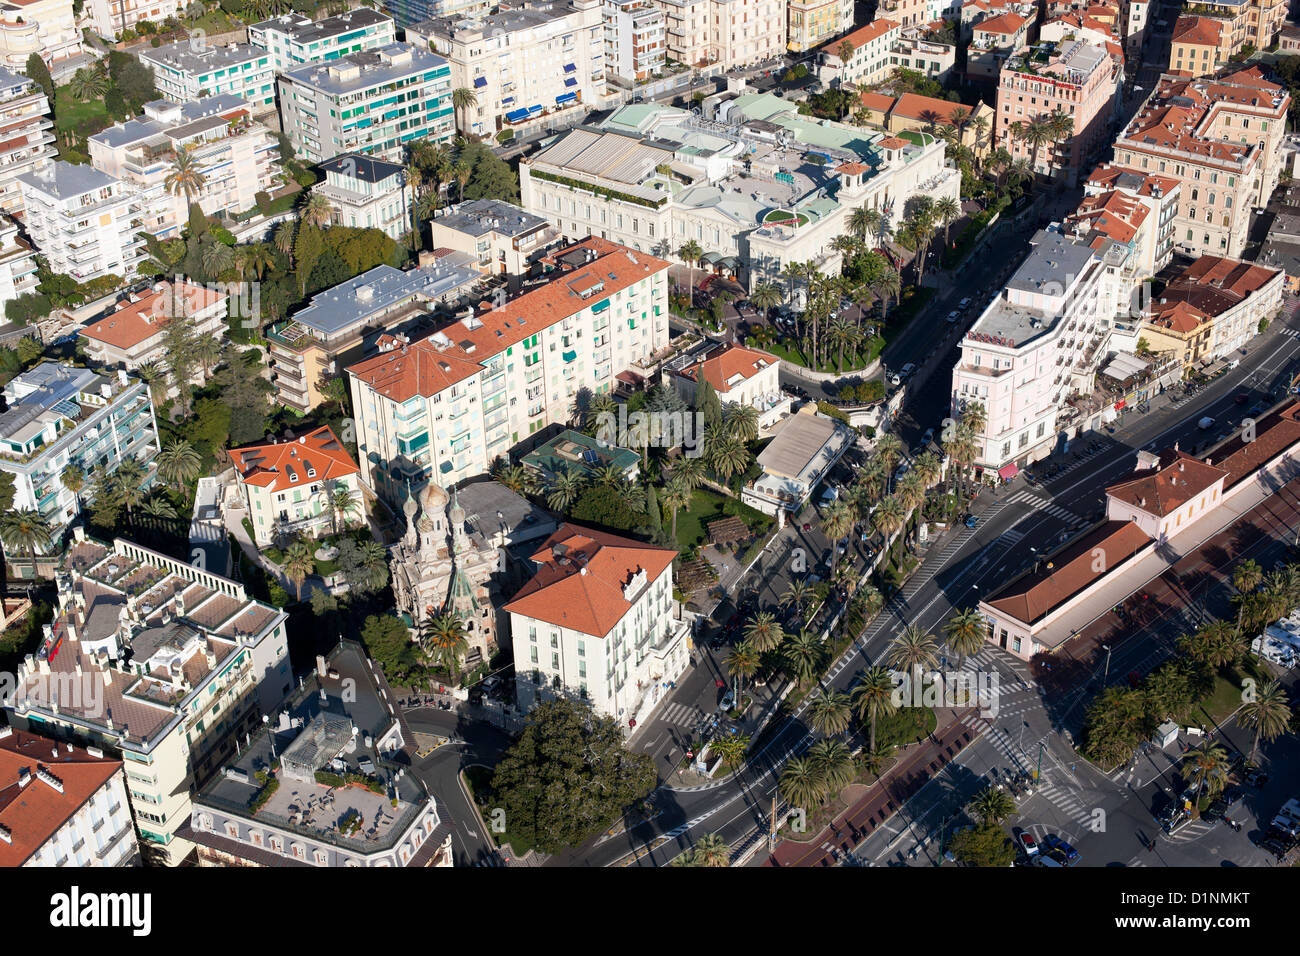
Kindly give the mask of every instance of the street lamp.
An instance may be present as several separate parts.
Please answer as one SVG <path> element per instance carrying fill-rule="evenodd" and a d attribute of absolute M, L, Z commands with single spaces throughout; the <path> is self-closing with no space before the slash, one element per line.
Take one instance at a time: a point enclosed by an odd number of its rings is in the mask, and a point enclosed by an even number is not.
<path fill-rule="evenodd" d="M 1103 643 L 1102 647 L 1106 652 L 1106 657 L 1103 681 L 1103 688 L 1108 680 L 1108 675 L 1111 653 L 1111 647 Z"/>

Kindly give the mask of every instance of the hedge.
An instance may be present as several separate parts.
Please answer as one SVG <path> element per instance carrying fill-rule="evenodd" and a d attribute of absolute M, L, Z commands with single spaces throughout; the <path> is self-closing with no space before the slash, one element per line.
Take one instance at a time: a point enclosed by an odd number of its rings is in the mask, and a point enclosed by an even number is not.
<path fill-rule="evenodd" d="M 651 200 L 607 188 L 557 175 L 535 170 L 531 170 L 530 177 L 585 191 L 613 200 L 632 203 L 653 209 L 661 208 L 669 200 L 667 196 L 657 200 Z"/>
<path fill-rule="evenodd" d="M 262 788 L 253 798 L 250 803 L 250 811 L 255 813 L 263 807 L 278 790 L 280 785 L 278 778 L 270 777 Z"/>

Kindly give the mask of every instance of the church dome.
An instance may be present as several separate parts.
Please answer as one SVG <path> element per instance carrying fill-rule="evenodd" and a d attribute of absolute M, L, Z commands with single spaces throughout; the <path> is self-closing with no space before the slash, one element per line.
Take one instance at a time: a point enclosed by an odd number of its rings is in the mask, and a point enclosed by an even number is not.
<path fill-rule="evenodd" d="M 449 499 L 445 490 L 431 480 L 421 492 L 420 501 L 421 509 L 424 517 L 431 519 L 435 514 L 440 515 L 444 513 Z"/>

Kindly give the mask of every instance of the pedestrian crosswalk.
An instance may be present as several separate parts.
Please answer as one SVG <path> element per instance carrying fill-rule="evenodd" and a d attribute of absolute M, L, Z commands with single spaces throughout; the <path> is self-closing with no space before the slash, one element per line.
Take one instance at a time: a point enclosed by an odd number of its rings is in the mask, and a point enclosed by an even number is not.
<path fill-rule="evenodd" d="M 660 715 L 660 719 L 665 723 L 681 727 L 695 726 L 704 716 L 704 712 L 696 705 L 673 702 L 665 705 Z"/>
<path fill-rule="evenodd" d="M 1007 499 L 1008 504 L 1025 504 L 1038 513 L 1044 513 L 1065 523 L 1073 529 L 1083 527 L 1089 524 L 1088 520 L 1080 517 L 1072 512 L 1048 501 L 1028 489 L 1023 489 Z"/>

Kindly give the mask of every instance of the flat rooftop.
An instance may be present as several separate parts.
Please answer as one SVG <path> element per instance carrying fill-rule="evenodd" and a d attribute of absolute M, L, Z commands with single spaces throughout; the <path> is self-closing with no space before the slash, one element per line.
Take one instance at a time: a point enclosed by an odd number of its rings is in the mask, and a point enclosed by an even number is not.
<path fill-rule="evenodd" d="M 308 64 L 285 71 L 282 76 L 286 79 L 333 96 L 342 96 L 384 85 L 419 74 L 442 70 L 449 75 L 450 67 L 448 60 L 433 53 L 402 43 L 394 43 L 374 50 L 356 53 L 320 64 Z"/>
<path fill-rule="evenodd" d="M 278 32 L 301 44 L 308 44 L 334 38 L 357 30 L 375 26 L 387 21 L 392 22 L 390 17 L 364 7 L 360 7 L 348 12 L 314 22 L 308 17 L 298 13 L 289 13 L 254 24 L 248 29 Z"/>
<path fill-rule="evenodd" d="M 389 312 L 404 301 L 431 302 L 460 288 L 474 285 L 482 279 L 481 274 L 453 257 L 444 257 L 432 265 L 405 272 L 386 265 L 379 266 L 350 280 L 313 296 L 309 307 L 295 314 L 292 321 L 323 338 L 332 337 L 352 327 L 360 327 L 377 315 Z"/>
<path fill-rule="evenodd" d="M 514 237 L 527 235 L 544 228 L 549 224 L 546 218 L 526 212 L 517 206 L 497 199 L 480 199 L 459 203 L 449 213 L 434 221 L 439 226 L 476 237 L 492 233 Z"/>
<path fill-rule="evenodd" d="M 797 479 L 808 473 L 819 460 L 829 458 L 825 450 L 837 430 L 837 421 L 825 416 L 801 411 L 786 418 L 778 425 L 775 437 L 758 456 L 758 463 L 770 474 Z"/>
<path fill-rule="evenodd" d="M 156 63 L 187 73 L 204 74 L 268 57 L 268 52 L 246 43 L 234 43 L 224 46 L 211 46 L 196 51 L 187 40 L 140 51 L 141 59 Z"/>
<path fill-rule="evenodd" d="M 18 181 L 59 200 L 72 199 L 90 192 L 117 184 L 121 181 L 88 165 L 73 164 L 59 160 L 35 172 L 25 173 L 17 177 Z"/>

